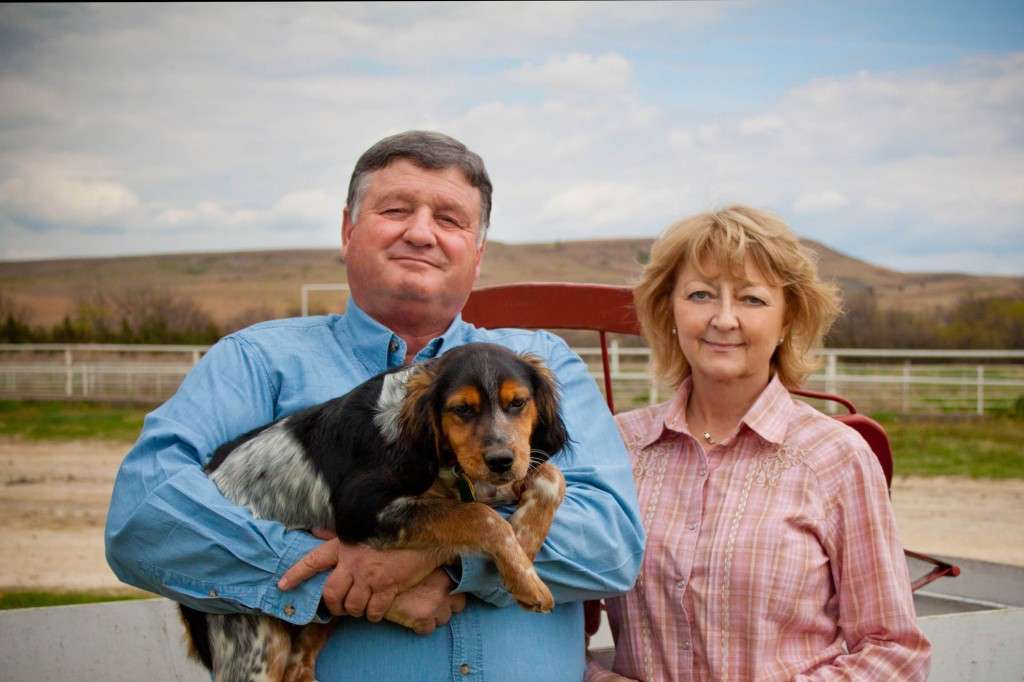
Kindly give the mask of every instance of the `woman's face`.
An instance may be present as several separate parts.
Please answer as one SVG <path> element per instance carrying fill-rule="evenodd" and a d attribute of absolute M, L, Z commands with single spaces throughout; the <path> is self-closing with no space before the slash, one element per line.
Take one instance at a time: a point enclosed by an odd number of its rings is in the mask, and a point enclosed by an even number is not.
<path fill-rule="evenodd" d="M 689 264 L 678 272 L 672 296 L 673 314 L 679 345 L 695 377 L 717 381 L 747 380 L 766 384 L 770 376 L 770 359 L 785 331 L 785 300 L 782 288 L 770 285 L 749 258 L 744 265 L 744 277 L 737 279 L 709 263 L 705 275 Z"/>

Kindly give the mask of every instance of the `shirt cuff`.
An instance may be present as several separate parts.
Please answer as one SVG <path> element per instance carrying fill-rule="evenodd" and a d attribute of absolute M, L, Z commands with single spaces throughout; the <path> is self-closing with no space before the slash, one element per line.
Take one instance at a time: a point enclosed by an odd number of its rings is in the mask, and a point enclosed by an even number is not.
<path fill-rule="evenodd" d="M 483 557 L 469 555 L 460 557 L 461 574 L 459 574 L 461 579 L 457 581 L 452 573 L 448 574 L 457 585 L 452 593 L 469 593 L 494 606 L 502 607 L 511 605 L 514 601 L 502 584 L 499 573 L 493 563 L 488 559 Z"/>
<path fill-rule="evenodd" d="M 277 587 L 277 583 L 287 570 L 312 550 L 320 545 L 322 541 L 303 531 L 293 531 L 294 538 L 282 555 L 274 576 L 274 581 L 264 596 L 260 608 L 266 614 L 297 625 L 304 625 L 315 619 L 319 622 L 324 622 L 327 618 L 318 614 L 323 586 L 331 571 L 325 571 L 317 574 L 290 590 L 282 591 Z"/>

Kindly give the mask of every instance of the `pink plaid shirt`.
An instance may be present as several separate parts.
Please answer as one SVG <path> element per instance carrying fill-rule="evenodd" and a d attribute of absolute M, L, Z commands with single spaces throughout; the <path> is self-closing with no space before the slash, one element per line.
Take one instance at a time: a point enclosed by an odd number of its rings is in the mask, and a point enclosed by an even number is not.
<path fill-rule="evenodd" d="M 778 379 L 773 379 L 745 416 L 735 437 L 706 451 L 688 431 L 685 415 L 691 382 L 687 380 L 671 402 L 616 416 L 631 457 L 648 543 L 641 575 L 631 593 L 608 601 L 608 612 L 616 643 L 615 672 L 647 682 L 666 680 L 925 680 L 929 669 L 930 645 L 916 625 L 908 575 L 882 471 L 868 445 L 855 431 L 792 397 Z M 586 679 L 595 682 L 611 676 L 592 662 Z"/>

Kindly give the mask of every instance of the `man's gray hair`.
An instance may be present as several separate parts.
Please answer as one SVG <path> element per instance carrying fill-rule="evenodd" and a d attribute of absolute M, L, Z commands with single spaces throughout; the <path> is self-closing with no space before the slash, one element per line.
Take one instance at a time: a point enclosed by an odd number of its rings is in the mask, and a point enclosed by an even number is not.
<path fill-rule="evenodd" d="M 348 189 L 347 204 L 352 222 L 357 222 L 360 205 L 367 189 L 370 176 L 374 171 L 384 168 L 397 159 L 407 159 L 425 169 L 443 169 L 454 167 L 460 169 L 469 184 L 479 190 L 481 203 L 479 244 L 482 244 L 488 227 L 491 207 L 492 185 L 481 157 L 452 137 L 434 131 L 408 131 L 382 139 L 364 152 L 355 165 Z"/>

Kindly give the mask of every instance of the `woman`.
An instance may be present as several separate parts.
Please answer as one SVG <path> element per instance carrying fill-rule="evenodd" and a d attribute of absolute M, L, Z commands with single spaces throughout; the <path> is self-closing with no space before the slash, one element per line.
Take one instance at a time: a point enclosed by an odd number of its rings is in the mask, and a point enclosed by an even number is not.
<path fill-rule="evenodd" d="M 587 680 L 729 680 L 926 679 L 931 647 L 917 627 L 907 573 L 883 474 L 871 449 L 855 431 L 789 396 L 813 368 L 812 352 L 840 310 L 835 288 L 820 281 L 813 259 L 781 220 L 762 211 L 739 206 L 675 223 L 655 245 L 635 293 L 636 308 L 657 369 L 678 390 L 670 402 L 616 416 L 631 456 L 648 540 L 642 573 L 633 591 L 607 603 L 616 646 L 614 674 L 591 662 Z"/>

